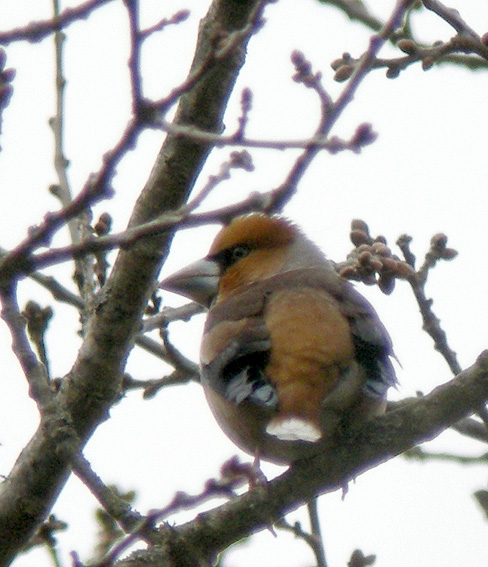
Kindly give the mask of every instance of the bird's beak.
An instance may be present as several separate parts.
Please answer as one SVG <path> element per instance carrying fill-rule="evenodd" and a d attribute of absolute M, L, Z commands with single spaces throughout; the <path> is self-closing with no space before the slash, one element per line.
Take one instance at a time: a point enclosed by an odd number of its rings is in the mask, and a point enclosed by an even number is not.
<path fill-rule="evenodd" d="M 219 266 L 216 262 L 206 259 L 201 259 L 185 267 L 162 281 L 159 285 L 159 287 L 168 291 L 184 296 L 208 308 L 217 294 L 220 274 Z"/>

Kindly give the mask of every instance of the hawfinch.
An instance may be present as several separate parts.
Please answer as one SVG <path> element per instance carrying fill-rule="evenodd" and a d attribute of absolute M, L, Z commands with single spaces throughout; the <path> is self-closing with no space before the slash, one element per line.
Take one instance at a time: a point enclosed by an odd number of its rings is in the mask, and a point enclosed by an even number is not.
<path fill-rule="evenodd" d="M 201 381 L 210 407 L 222 429 L 244 451 L 275 463 L 285 464 L 327 449 L 334 441 L 335 434 L 347 427 L 384 411 L 387 391 L 396 381 L 390 358 L 393 354 L 389 336 L 372 307 L 348 282 L 339 276 L 319 248 L 304 235 L 299 228 L 283 217 L 254 213 L 235 218 L 218 233 L 206 258 L 196 262 L 163 281 L 159 287 L 191 298 L 209 308 L 201 346 Z"/>

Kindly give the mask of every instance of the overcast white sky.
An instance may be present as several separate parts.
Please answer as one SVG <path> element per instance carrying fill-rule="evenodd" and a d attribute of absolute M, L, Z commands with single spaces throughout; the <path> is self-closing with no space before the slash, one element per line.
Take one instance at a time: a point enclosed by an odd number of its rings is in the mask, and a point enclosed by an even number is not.
<path fill-rule="evenodd" d="M 463 366 L 469 365 L 486 346 L 487 290 L 486 237 L 488 160 L 486 152 L 488 71 L 473 73 L 445 66 L 425 72 L 415 65 L 395 80 L 387 80 L 382 70 L 369 75 L 333 132 L 347 139 L 361 122 L 371 122 L 380 137 L 360 154 L 319 155 L 300 184 L 299 192 L 285 210 L 333 260 L 342 260 L 351 247 L 347 236 L 352 217 L 367 220 L 374 234 L 383 233 L 392 244 L 404 231 L 414 236 L 413 249 L 421 259 L 433 234 L 444 231 L 460 254 L 454 262 L 441 264 L 431 276 L 428 290 L 435 300 L 435 309 Z M 451 565 L 487 566 L 487 524 L 471 495 L 474 490 L 487 487 L 487 467 L 462 468 L 449 464 L 415 464 L 398 458 L 358 478 L 343 502 L 338 492 L 320 499 L 329 567 L 345 566 L 354 547 L 377 555 L 376 567 L 445 567 Z M 166 505 L 175 490 L 199 491 L 226 458 L 238 452 L 214 423 L 198 386 L 166 389 L 150 402 L 133 392 L 112 410 L 112 419 L 99 428 L 85 451 L 98 474 L 107 482 L 138 491 L 137 507 L 141 512 Z M 332 81 L 330 62 L 346 51 L 358 57 L 368 45 L 369 33 L 334 9 L 310 0 L 281 0 L 266 9 L 266 27 L 250 42 L 248 60 L 232 96 L 226 123 L 231 132 L 235 126 L 241 89 L 248 86 L 255 92 L 249 137 L 290 138 L 311 136 L 318 118 L 318 103 L 313 94 L 290 80 L 293 71 L 289 54 L 299 48 L 324 75 L 324 84 L 334 97 L 344 87 Z M 77 22 L 67 30 L 66 57 L 66 154 L 70 161 L 69 175 L 74 192 L 79 191 L 89 174 L 100 166 L 101 155 L 117 141 L 129 115 L 126 24 L 122 2 L 112 2 L 88 21 Z M 52 40 L 34 44 L 13 44 L 7 49 L 8 65 L 17 69 L 13 99 L 4 114 L 0 176 L 1 213 L 0 246 L 12 248 L 25 236 L 27 228 L 59 205 L 46 189 L 57 180 L 52 166 L 53 142 L 47 119 L 54 114 Z M 421 332 L 421 321 L 408 286 L 400 284 L 392 297 L 383 297 L 377 289 L 361 289 L 376 307 L 391 334 L 403 368 L 399 370 L 400 387 L 393 399 L 428 391 L 450 378 L 449 369 Z M 198 21 L 206 11 L 206 0 L 141 0 L 143 22 L 149 25 L 183 7 L 192 10 L 188 21 L 148 40 L 144 54 L 144 86 L 147 97 L 161 98 L 185 78 L 192 57 Z M 10 340 L 4 324 L 0 324 L 1 393 L 0 398 L 0 474 L 5 475 L 38 423 L 34 404 L 28 399 L 24 379 L 9 349 Z M 160 132 L 149 132 L 119 167 L 114 198 L 96 207 L 96 214 L 106 210 L 115 218 L 114 231 L 123 229 L 164 137 Z M 205 209 L 231 202 L 256 190 L 267 190 L 282 183 L 297 152 L 253 151 L 255 173 L 238 172 L 207 199 Z M 92 545 L 94 500 L 75 478 L 69 482 L 53 512 L 73 527 L 59 537 L 65 566 L 71 549 L 87 559 Z M 313 560 L 305 545 L 282 533 L 277 540 L 266 531 L 231 553 L 229 566 L 302 567 Z M 68 372 L 78 349 L 77 316 L 69 307 L 55 306 L 58 317 L 47 334 L 55 376 Z M 205 254 L 217 227 L 209 227 L 183 233 L 177 238 L 164 275 Z M 0 27 L 3 31 L 50 15 L 50 0 L 0 0 Z M 488 3 L 484 0 L 456 1 L 463 17 L 480 35 L 488 30 Z M 487 449 L 450 431 L 429 445 L 429 449 L 477 455 Z M 201 318 L 192 325 L 191 341 L 187 325 L 174 325 L 171 338 L 188 356 L 197 357 Z M 135 351 L 127 368 L 137 378 L 156 378 L 166 371 L 161 362 Z M 429 13 L 413 22 L 424 40 L 448 39 L 454 32 Z M 21 287 L 21 301 L 34 298 L 43 305 L 53 303 L 49 295 L 27 280 Z M 230 152 L 224 149 L 212 155 L 198 182 L 200 188 Z M 45 551 L 20 556 L 14 566 L 50 565 Z M 393 6 L 393 0 L 368 1 L 378 16 L 387 17 Z M 53 268 L 47 271 L 71 287 L 69 269 Z M 282 469 L 264 466 L 270 478 Z M 182 302 L 176 297 L 167 297 L 171 306 Z M 65 233 L 55 239 L 56 245 L 65 242 Z"/>

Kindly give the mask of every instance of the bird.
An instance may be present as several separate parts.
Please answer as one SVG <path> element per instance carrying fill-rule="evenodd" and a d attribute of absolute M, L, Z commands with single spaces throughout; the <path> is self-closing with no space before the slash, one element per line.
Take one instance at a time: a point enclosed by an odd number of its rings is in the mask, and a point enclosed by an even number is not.
<path fill-rule="evenodd" d="M 340 276 L 320 248 L 293 222 L 281 215 L 254 212 L 234 217 L 216 236 L 206 256 L 163 280 L 158 287 L 194 300 L 208 309 L 200 350 L 201 381 L 209 406 L 221 428 L 238 447 L 257 458 L 284 466 L 333 447 L 342 432 L 385 411 L 387 390 L 397 382 L 392 361 L 394 357 L 391 339 L 372 306 L 351 283 Z"/>

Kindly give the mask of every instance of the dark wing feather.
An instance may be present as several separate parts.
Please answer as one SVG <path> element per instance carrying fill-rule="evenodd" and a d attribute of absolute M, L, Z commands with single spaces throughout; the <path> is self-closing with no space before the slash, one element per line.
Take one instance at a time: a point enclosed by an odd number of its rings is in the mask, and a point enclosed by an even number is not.
<path fill-rule="evenodd" d="M 218 333 L 219 325 L 225 326 L 225 344 L 221 344 L 212 360 L 201 366 L 202 381 L 227 399 L 237 404 L 247 401 L 270 408 L 277 407 L 277 398 L 274 388 L 265 378 L 264 371 L 268 361 L 271 340 L 262 315 L 266 296 L 257 289 L 245 294 L 244 302 L 241 297 L 232 297 L 224 301 L 210 311 L 205 328 L 206 333 Z"/>
<path fill-rule="evenodd" d="M 391 359 L 394 355 L 390 336 L 381 322 L 371 304 L 348 283 L 344 281 L 342 292 L 344 297 L 340 303 L 342 312 L 348 319 L 353 337 L 357 360 L 365 370 L 367 378 L 364 388 L 366 393 L 374 397 L 385 397 L 388 388 L 396 385 L 397 381 Z"/>

